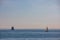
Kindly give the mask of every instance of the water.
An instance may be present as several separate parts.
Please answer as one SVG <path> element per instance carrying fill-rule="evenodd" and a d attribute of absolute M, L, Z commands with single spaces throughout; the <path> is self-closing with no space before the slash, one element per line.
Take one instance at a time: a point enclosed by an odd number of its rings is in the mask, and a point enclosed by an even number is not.
<path fill-rule="evenodd" d="M 0 30 L 0 40 L 60 40 L 60 30 L 49 30 L 49 32 L 45 32 L 45 30 Z"/>

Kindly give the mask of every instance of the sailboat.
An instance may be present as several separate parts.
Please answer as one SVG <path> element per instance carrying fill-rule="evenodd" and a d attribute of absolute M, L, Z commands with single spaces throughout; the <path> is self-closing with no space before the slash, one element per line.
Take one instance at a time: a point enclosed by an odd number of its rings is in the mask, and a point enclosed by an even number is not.
<path fill-rule="evenodd" d="M 14 30 L 14 27 L 12 25 L 11 30 Z"/>

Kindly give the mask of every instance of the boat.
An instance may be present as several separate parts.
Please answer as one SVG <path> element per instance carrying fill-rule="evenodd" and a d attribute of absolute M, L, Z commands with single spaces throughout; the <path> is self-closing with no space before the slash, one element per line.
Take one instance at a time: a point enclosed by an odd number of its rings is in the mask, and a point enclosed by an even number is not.
<path fill-rule="evenodd" d="M 11 30 L 14 30 L 14 27 L 12 25 Z"/>

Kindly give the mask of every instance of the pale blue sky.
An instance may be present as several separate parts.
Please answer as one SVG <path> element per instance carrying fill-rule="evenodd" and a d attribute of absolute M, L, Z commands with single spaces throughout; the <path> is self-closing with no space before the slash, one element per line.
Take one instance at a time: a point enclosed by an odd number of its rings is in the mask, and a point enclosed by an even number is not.
<path fill-rule="evenodd" d="M 49 26 L 49 28 L 56 28 L 60 28 L 59 25 L 60 27 L 60 20 L 59 22 L 60 18 L 60 15 L 58 9 L 59 9 L 58 2 L 57 0 L 2 0 L 2 5 L 0 5 L 0 28 L 3 29 L 10 28 L 11 26 L 15 26 L 16 30 L 17 28 L 26 29 L 35 29 L 38 28 L 36 29 L 42 28 L 46 28 L 44 27 Z M 57 26 L 58 27 L 56 27 L 56 26 Z"/>

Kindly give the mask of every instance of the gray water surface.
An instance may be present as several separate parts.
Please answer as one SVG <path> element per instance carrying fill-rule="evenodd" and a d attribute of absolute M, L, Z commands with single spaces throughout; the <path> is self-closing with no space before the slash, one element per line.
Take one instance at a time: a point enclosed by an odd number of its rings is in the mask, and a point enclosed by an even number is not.
<path fill-rule="evenodd" d="M 0 30 L 0 40 L 60 40 L 60 30 L 50 30 L 47 32 L 46 32 L 43 30 Z"/>

